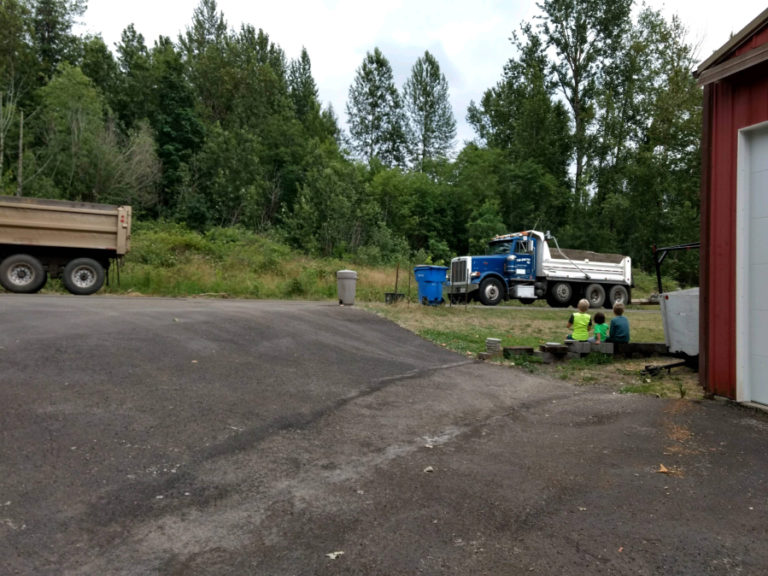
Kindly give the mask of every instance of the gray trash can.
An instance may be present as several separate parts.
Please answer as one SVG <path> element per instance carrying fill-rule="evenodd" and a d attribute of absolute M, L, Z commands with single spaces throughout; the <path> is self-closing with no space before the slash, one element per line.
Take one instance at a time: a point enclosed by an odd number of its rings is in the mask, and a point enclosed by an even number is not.
<path fill-rule="evenodd" d="M 337 283 L 339 302 L 340 305 L 354 305 L 356 288 L 357 272 L 352 270 L 341 270 L 337 272 Z"/>

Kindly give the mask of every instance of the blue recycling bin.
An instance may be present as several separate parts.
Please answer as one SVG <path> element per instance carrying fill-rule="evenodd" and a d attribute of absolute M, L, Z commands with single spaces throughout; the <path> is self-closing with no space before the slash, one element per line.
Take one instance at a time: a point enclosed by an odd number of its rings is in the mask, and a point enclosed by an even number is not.
<path fill-rule="evenodd" d="M 421 303 L 425 305 L 438 305 L 444 302 L 442 294 L 448 268 L 443 266 L 425 265 L 421 265 L 414 268 L 414 273 L 418 287 L 418 298 Z"/>

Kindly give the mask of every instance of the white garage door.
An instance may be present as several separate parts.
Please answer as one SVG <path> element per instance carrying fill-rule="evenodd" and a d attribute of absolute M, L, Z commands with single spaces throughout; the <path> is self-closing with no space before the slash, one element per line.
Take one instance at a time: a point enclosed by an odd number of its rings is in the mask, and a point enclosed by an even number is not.
<path fill-rule="evenodd" d="M 737 335 L 737 366 L 738 394 L 741 400 L 768 404 L 768 125 L 762 125 L 742 131 L 739 141 L 738 225 L 737 286 L 738 299 L 737 304 Z"/>

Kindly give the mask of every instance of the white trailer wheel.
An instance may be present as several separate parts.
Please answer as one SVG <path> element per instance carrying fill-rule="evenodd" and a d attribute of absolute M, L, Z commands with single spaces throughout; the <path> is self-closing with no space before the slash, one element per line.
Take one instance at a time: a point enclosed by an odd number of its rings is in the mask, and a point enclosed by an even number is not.
<path fill-rule="evenodd" d="M 105 271 L 101 264 L 94 260 L 89 258 L 78 258 L 71 261 L 65 266 L 62 279 L 64 285 L 69 292 L 76 295 L 89 295 L 95 293 L 102 287 L 105 277 Z"/>
<path fill-rule="evenodd" d="M 622 303 L 625 305 L 629 305 L 629 293 L 626 287 L 619 285 L 615 285 L 611 287 L 608 296 L 608 303 L 611 308 L 617 303 Z"/>
<path fill-rule="evenodd" d="M 585 298 L 590 302 L 590 308 L 598 308 L 604 305 L 606 297 L 605 289 L 599 284 L 589 284 L 585 290 Z"/>

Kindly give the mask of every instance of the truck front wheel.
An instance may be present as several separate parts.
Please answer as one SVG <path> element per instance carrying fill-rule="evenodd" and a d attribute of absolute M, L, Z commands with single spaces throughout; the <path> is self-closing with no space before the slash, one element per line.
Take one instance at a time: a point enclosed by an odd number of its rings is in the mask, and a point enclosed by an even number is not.
<path fill-rule="evenodd" d="M 73 294 L 78 295 L 89 295 L 98 291 L 103 285 L 105 278 L 105 272 L 103 266 L 93 259 L 87 258 L 78 258 L 69 262 L 64 268 L 62 280 L 66 289 Z"/>
<path fill-rule="evenodd" d="M 564 282 L 558 282 L 552 285 L 550 293 L 550 299 L 547 300 L 553 307 L 567 307 L 570 303 L 573 296 L 573 289 L 570 283 Z"/>
<path fill-rule="evenodd" d="M 480 299 L 483 304 L 489 306 L 494 306 L 500 303 L 503 297 L 503 286 L 500 280 L 496 278 L 488 278 L 482 282 L 479 292 Z"/>
<path fill-rule="evenodd" d="M 47 280 L 47 276 L 40 261 L 36 258 L 30 255 L 24 254 L 14 254 L 4 259 L 0 265 L 0 284 L 6 289 L 15 293 L 35 293 L 42 289 Z"/>

